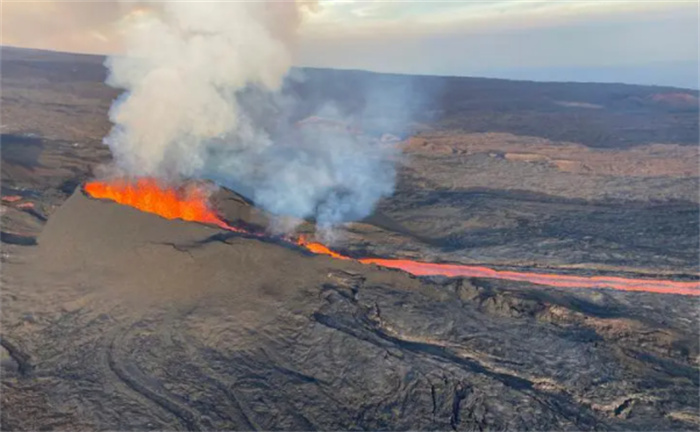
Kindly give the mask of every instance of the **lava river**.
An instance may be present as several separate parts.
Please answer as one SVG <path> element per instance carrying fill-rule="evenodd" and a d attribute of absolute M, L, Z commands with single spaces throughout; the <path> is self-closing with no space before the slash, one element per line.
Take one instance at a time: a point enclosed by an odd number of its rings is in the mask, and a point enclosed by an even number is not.
<path fill-rule="evenodd" d="M 355 260 L 365 264 L 372 264 L 401 270 L 417 276 L 441 275 L 451 277 L 479 277 L 528 282 L 555 287 L 572 288 L 606 288 L 627 291 L 641 291 L 658 293 L 700 296 L 700 281 L 680 281 L 626 278 L 610 276 L 584 276 L 498 270 L 481 266 L 433 263 L 398 259 L 366 258 L 356 259 L 341 254 L 332 250 L 320 243 L 309 241 L 303 236 L 295 240 L 287 239 L 315 254 L 327 255 L 337 259 Z M 84 191 L 94 198 L 111 200 L 121 204 L 130 206 L 142 211 L 156 214 L 167 219 L 178 219 L 215 225 L 223 229 L 236 232 L 247 233 L 247 231 L 229 225 L 219 217 L 209 204 L 207 190 L 204 186 L 191 184 L 180 188 L 167 187 L 152 178 L 141 178 L 134 181 L 114 180 L 107 182 L 92 181 L 85 184 Z"/>

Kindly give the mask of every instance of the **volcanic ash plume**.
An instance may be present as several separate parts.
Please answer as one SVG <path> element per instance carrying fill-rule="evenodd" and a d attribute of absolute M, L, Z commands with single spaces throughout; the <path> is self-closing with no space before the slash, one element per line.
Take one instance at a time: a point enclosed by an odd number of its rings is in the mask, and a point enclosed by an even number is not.
<path fill-rule="evenodd" d="M 244 194 L 274 214 L 302 218 L 315 217 L 323 227 L 369 215 L 377 200 L 393 191 L 394 171 L 392 163 L 393 146 L 373 145 L 339 133 L 300 130 L 292 125 L 292 111 L 300 104 L 281 91 L 292 65 L 295 34 L 303 12 L 297 2 L 173 2 L 154 3 L 147 9 L 134 9 L 122 22 L 128 43 L 125 55 L 110 57 L 106 63 L 110 71 L 108 85 L 127 90 L 112 106 L 110 117 L 115 126 L 105 140 L 112 150 L 117 170 L 129 176 L 146 176 L 169 180 L 185 178 L 208 178 Z"/>

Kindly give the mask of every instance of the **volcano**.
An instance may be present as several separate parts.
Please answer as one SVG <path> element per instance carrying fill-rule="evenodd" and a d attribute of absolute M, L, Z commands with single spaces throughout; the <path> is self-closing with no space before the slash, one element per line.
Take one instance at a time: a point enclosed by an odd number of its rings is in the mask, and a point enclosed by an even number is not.
<path fill-rule="evenodd" d="M 214 225 L 229 231 L 259 236 L 265 234 L 235 227 L 224 222 L 211 207 L 205 187 L 201 185 L 192 184 L 177 188 L 159 183 L 155 178 L 140 178 L 135 180 L 118 179 L 107 182 L 91 181 L 84 186 L 85 192 L 94 198 L 106 199 L 166 218 Z M 700 282 L 693 282 L 596 276 L 592 277 L 509 271 L 499 271 L 486 267 L 450 264 L 428 263 L 402 259 L 370 258 L 356 258 L 357 262 L 376 265 L 403 270 L 411 274 L 425 276 L 435 275 L 472 277 L 477 276 L 530 282 L 559 287 L 588 288 L 608 288 L 627 291 L 643 291 L 661 293 L 700 296 Z M 285 241 L 292 242 L 314 253 L 342 260 L 352 260 L 352 258 L 332 250 L 321 243 L 308 240 L 304 234 L 295 239 L 286 237 Z M 249 224 L 239 219 L 239 223 Z"/>
<path fill-rule="evenodd" d="M 653 102 L 653 95 L 680 93 L 679 89 L 609 84 L 538 83 L 476 79 L 381 75 L 355 71 L 304 69 L 307 80 L 286 83 L 307 105 L 297 118 L 322 114 L 322 101 L 333 101 L 352 117 L 363 104 L 363 87 L 440 87 L 442 97 L 423 111 L 411 139 L 365 118 L 357 140 L 392 132 L 404 138 L 394 194 L 379 202 L 371 217 L 337 228 L 342 240 L 330 244 L 315 236 L 314 221 L 301 221 L 295 232 L 280 236 L 274 218 L 245 196 L 203 181 L 171 184 L 146 178 L 94 184 L 98 166 L 112 159 L 102 140 L 111 127 L 107 111 L 117 92 L 104 86 L 104 58 L 3 48 L 2 221 L 2 334 L 0 338 L 1 397 L 0 430 L 697 430 L 699 419 L 700 360 L 698 275 L 697 111 Z M 347 134 L 347 125 L 311 119 L 290 134 L 312 127 Z"/>
<path fill-rule="evenodd" d="M 496 422 L 503 427 L 549 429 L 595 429 L 621 426 L 666 428 L 676 420 L 656 414 L 657 409 L 683 410 L 694 397 L 693 370 L 680 366 L 697 346 L 677 324 L 668 325 L 666 314 L 647 307 L 659 302 L 659 294 L 633 293 L 611 290 L 562 290 L 520 282 L 478 278 L 432 279 L 324 254 L 307 244 L 306 250 L 283 239 L 253 237 L 224 229 L 219 222 L 197 223 L 163 217 L 104 199 L 93 199 L 80 188 L 49 219 L 38 241 L 38 250 L 27 264 L 39 271 L 13 281 L 28 287 L 41 286 L 65 314 L 63 321 L 45 330 L 55 341 L 32 348 L 33 357 L 20 357 L 21 349 L 8 344 L 21 365 L 17 373 L 27 377 L 46 373 L 60 363 L 62 375 L 80 377 L 81 386 L 60 386 L 53 390 L 64 402 L 53 407 L 58 410 L 74 401 L 98 415 L 88 421 L 130 429 L 151 425 L 158 429 L 379 429 L 389 424 L 396 428 L 478 428 Z M 664 399 L 663 409 L 654 399 L 636 399 L 637 415 L 627 418 L 614 414 L 627 409 L 629 397 L 652 380 L 659 387 L 655 397 Z M 691 302 L 673 302 L 672 314 L 688 314 L 694 307 Z M 217 200 L 237 203 L 239 215 L 248 204 L 232 195 Z M 633 352 L 645 345 L 645 358 L 620 354 L 620 347 Z M 60 331 L 66 324 L 82 330 L 68 335 Z M 673 391 L 666 390 L 662 383 L 673 377 Z M 605 387 L 587 384 L 603 379 Z"/>

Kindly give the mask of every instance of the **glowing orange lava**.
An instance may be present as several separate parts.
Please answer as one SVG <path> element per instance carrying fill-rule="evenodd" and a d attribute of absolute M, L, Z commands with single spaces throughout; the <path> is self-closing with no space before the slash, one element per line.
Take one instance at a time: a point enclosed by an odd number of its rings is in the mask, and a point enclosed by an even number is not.
<path fill-rule="evenodd" d="M 430 263 L 409 260 L 369 258 L 355 260 L 364 264 L 372 264 L 401 270 L 417 276 L 479 277 L 520 281 L 556 287 L 571 288 L 607 288 L 626 291 L 640 291 L 669 294 L 700 296 L 700 281 L 685 282 L 666 280 L 638 279 L 609 276 L 584 276 L 498 270 L 480 266 Z M 195 186 L 176 188 L 168 187 L 151 178 L 141 178 L 134 181 L 118 180 L 107 183 L 94 181 L 86 184 L 83 190 L 94 198 L 107 199 L 170 219 L 178 219 L 212 224 L 230 231 L 258 235 L 226 224 L 208 204 L 208 194 L 204 188 Z M 344 260 L 354 259 L 334 251 L 321 243 L 310 241 L 303 235 L 295 240 L 289 240 L 315 254 L 324 255 Z"/>
<path fill-rule="evenodd" d="M 350 260 L 351 258 L 331 250 L 326 246 L 321 243 L 315 242 L 311 242 L 307 240 L 306 236 L 300 235 L 298 239 L 296 240 L 296 244 L 305 248 L 311 252 L 322 255 L 326 255 L 330 256 L 334 258 L 345 260 Z"/>
<path fill-rule="evenodd" d="M 194 185 L 180 188 L 169 187 L 152 178 L 140 178 L 135 180 L 118 179 L 110 181 L 109 183 L 96 181 L 86 183 L 84 189 L 89 195 L 95 198 L 112 200 L 118 203 L 130 206 L 142 211 L 156 214 L 167 219 L 178 219 L 213 224 L 225 229 L 240 232 L 240 230 L 230 226 L 218 217 L 208 204 L 208 194 L 203 187 Z"/>
<path fill-rule="evenodd" d="M 22 199 L 22 197 L 17 195 L 8 195 L 6 196 L 2 196 L 1 200 L 4 202 L 12 203 L 18 201 Z"/>
<path fill-rule="evenodd" d="M 427 263 L 408 260 L 366 258 L 358 260 L 365 264 L 374 264 L 384 267 L 399 269 L 417 276 L 439 275 L 451 277 L 478 277 L 519 281 L 564 288 L 610 288 L 625 291 L 642 291 L 660 293 L 700 296 L 700 281 L 687 282 L 664 280 L 638 279 L 609 276 L 583 276 L 497 270 L 486 267 L 448 264 Z"/>

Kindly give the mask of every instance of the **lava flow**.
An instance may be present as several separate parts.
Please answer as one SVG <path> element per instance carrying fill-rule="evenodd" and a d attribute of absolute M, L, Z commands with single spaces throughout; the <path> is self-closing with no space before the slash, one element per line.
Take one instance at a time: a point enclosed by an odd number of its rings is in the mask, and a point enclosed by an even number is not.
<path fill-rule="evenodd" d="M 314 254 L 327 255 L 337 259 L 346 260 L 351 260 L 352 258 L 345 256 L 330 249 L 326 246 L 321 243 L 308 241 L 305 235 L 301 235 L 296 241 L 295 243 L 300 246 L 305 248 Z"/>
<path fill-rule="evenodd" d="M 321 243 L 309 241 L 305 236 L 300 236 L 294 243 L 315 254 L 326 255 L 337 259 L 357 261 L 364 264 L 373 264 L 384 267 L 398 269 L 417 276 L 441 275 L 451 277 L 479 277 L 520 281 L 556 287 L 573 288 L 608 288 L 625 291 L 641 291 L 658 293 L 700 296 L 700 281 L 687 282 L 664 280 L 639 279 L 605 276 L 583 276 L 497 270 L 481 266 L 429 263 L 409 260 L 370 258 L 354 259 L 334 251 Z M 116 180 L 109 183 L 95 181 L 86 183 L 84 187 L 85 192 L 94 198 L 111 200 L 150 213 L 156 214 L 167 219 L 178 219 L 211 224 L 230 231 L 252 234 L 242 229 L 230 226 L 220 218 L 208 203 L 208 194 L 203 187 L 194 185 L 180 188 L 171 188 L 151 178 L 141 178 L 134 181 Z"/>
<path fill-rule="evenodd" d="M 660 293 L 700 296 L 700 281 L 686 282 L 663 280 L 625 278 L 610 276 L 583 276 L 497 270 L 486 267 L 449 264 L 427 263 L 408 260 L 367 258 L 358 260 L 366 264 L 374 264 L 385 267 L 399 269 L 417 276 L 439 275 L 451 277 L 478 277 L 519 281 L 564 288 L 610 288 L 625 291 L 642 291 Z"/>
<path fill-rule="evenodd" d="M 238 232 L 243 231 L 225 223 L 210 207 L 208 203 L 208 194 L 204 188 L 192 184 L 187 187 L 177 188 L 169 187 L 152 178 L 140 178 L 134 181 L 122 179 L 114 180 L 108 183 L 96 181 L 85 183 L 84 191 L 94 198 L 111 200 L 121 204 L 130 206 L 142 211 L 156 214 L 167 219 L 178 219 L 213 224 L 225 229 Z"/>

